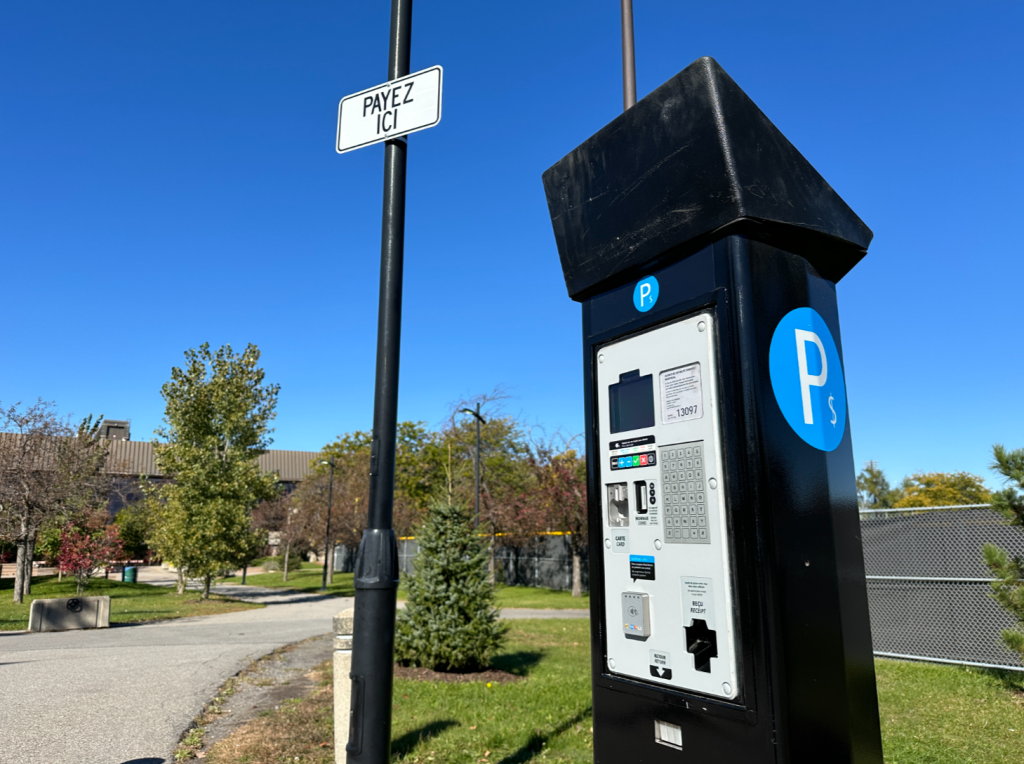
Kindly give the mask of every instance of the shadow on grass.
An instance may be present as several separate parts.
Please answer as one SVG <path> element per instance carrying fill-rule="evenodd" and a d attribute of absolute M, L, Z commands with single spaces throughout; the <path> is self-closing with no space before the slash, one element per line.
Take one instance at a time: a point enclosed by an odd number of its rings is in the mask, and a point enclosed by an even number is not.
<path fill-rule="evenodd" d="M 517 676 L 527 676 L 530 672 L 544 657 L 544 653 L 532 651 L 518 651 L 520 652 L 502 654 L 494 657 L 491 661 L 491 666 L 496 669 L 504 671 Z"/>
<path fill-rule="evenodd" d="M 984 672 L 997 679 L 1004 688 L 1011 692 L 1024 695 L 1024 673 L 1017 671 L 994 669 L 983 669 Z"/>
<path fill-rule="evenodd" d="M 569 730 L 573 726 L 580 723 L 592 710 L 589 706 L 572 717 L 565 720 L 550 732 L 545 734 L 535 732 L 525 744 L 508 756 L 500 760 L 497 764 L 523 764 L 530 761 L 542 753 L 547 742 Z"/>
<path fill-rule="evenodd" d="M 438 736 L 449 728 L 460 725 L 456 720 L 442 720 L 429 723 L 407 733 L 392 741 L 391 751 L 393 756 L 403 757 L 412 752 L 417 746 Z"/>

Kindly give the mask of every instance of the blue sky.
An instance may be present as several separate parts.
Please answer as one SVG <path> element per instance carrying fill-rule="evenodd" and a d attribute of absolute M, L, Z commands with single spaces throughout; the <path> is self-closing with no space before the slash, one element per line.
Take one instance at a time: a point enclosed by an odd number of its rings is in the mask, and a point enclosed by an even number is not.
<path fill-rule="evenodd" d="M 63 411 L 132 419 L 133 439 L 148 438 L 163 414 L 159 389 L 185 349 L 206 342 L 259 345 L 269 379 L 282 385 L 275 446 L 315 450 L 341 432 L 371 427 L 383 149 L 377 146 L 338 156 L 333 147 L 338 99 L 386 79 L 389 3 L 375 2 L 6 3 L 0 9 L 0 243 L 4 266 L 4 322 L 0 329 L 0 402 L 52 398 Z M 869 255 L 838 287 L 856 461 L 876 459 L 893 479 L 914 471 L 986 470 L 991 443 L 1024 446 L 1021 259 L 1015 230 L 1022 217 L 1021 3 L 677 3 L 635 0 L 638 88 L 641 97 L 702 55 L 713 55 L 876 233 Z M 446 68 L 442 124 L 410 138 L 404 323 L 400 417 L 437 424 L 452 400 L 505 385 L 514 397 L 507 408 L 548 429 L 583 430 L 579 308 L 565 293 L 539 175 L 622 110 L 618 2 L 417 3 L 414 10 L 412 68 Z"/>

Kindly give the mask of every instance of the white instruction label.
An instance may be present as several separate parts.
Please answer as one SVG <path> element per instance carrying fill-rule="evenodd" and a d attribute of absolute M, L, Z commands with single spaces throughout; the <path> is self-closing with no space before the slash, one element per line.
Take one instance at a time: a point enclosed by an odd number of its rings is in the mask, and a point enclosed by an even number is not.
<path fill-rule="evenodd" d="M 688 577 L 682 577 L 682 594 L 683 626 L 693 626 L 693 620 L 704 620 L 709 629 L 715 629 L 715 622 L 713 604 L 713 592 L 712 579 L 708 578 Z"/>
<path fill-rule="evenodd" d="M 703 416 L 702 389 L 699 362 L 660 372 L 661 401 L 662 405 L 662 422 L 666 424 L 697 419 Z"/>

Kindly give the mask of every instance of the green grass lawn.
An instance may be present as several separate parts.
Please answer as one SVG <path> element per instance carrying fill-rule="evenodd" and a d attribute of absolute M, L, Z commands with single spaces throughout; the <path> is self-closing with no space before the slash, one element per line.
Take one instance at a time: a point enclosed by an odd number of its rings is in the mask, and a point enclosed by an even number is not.
<path fill-rule="evenodd" d="M 512 622 L 509 645 L 495 661 L 497 667 L 526 676 L 526 681 L 508 685 L 450 684 L 395 680 L 393 751 L 395 762 L 474 762 L 486 757 L 490 761 L 591 762 L 592 756 L 589 662 L 589 625 L 587 621 L 538 620 Z M 887 660 L 876 661 L 886 764 L 1020 764 L 1024 759 L 1024 676 L 1011 672 L 980 671 L 963 667 Z"/>
<path fill-rule="evenodd" d="M 301 570 L 293 570 L 289 572 L 287 582 L 283 582 L 283 572 L 251 574 L 247 575 L 246 580 L 247 585 L 276 588 L 290 588 L 302 591 L 319 591 L 323 578 L 323 565 L 315 563 L 302 563 Z M 335 596 L 354 596 L 354 577 L 352 573 L 334 573 L 333 578 L 333 583 L 328 586 L 328 593 Z M 241 576 L 236 576 L 217 581 L 220 583 L 241 584 Z"/>
<path fill-rule="evenodd" d="M 1024 759 L 1024 675 L 1016 672 L 999 672 L 965 667 L 880 659 L 876 661 L 876 669 L 885 758 L 887 764 L 1020 764 Z"/>
<path fill-rule="evenodd" d="M 579 598 L 573 598 L 570 592 L 541 588 L 497 585 L 497 600 L 499 607 L 555 609 L 589 609 L 589 596 L 585 594 Z M 287 582 L 283 582 L 283 574 L 279 572 L 247 575 L 246 584 L 277 588 L 284 587 L 305 591 L 319 591 L 322 581 L 323 566 L 315 563 L 303 563 L 301 571 L 290 571 Z M 354 596 L 354 578 L 352 573 L 335 573 L 332 584 L 328 586 L 328 593 L 337 596 Z M 241 584 L 241 577 L 224 578 L 224 583 Z M 398 599 L 407 599 L 407 593 L 403 585 L 399 587 Z"/>
<path fill-rule="evenodd" d="M 198 592 L 191 591 L 179 596 L 174 589 L 143 584 L 128 584 L 112 579 L 99 578 L 91 581 L 84 595 L 107 595 L 111 597 L 110 624 L 140 622 L 238 611 L 263 606 L 228 599 L 214 595 L 207 601 L 200 600 Z M 0 579 L 0 631 L 24 630 L 28 628 L 30 602 L 35 599 L 74 597 L 77 588 L 73 580 L 58 582 L 56 575 L 33 578 L 31 595 L 21 604 L 12 603 L 14 578 Z"/>
<path fill-rule="evenodd" d="M 565 591 L 535 587 L 498 585 L 497 590 L 497 599 L 500 607 L 517 608 L 562 609 L 589 609 L 590 605 L 589 594 L 585 593 L 580 597 L 574 599 L 569 591 Z"/>
<path fill-rule="evenodd" d="M 584 620 L 512 620 L 507 645 L 493 661 L 495 667 L 523 677 L 522 681 L 505 684 L 479 682 L 460 684 L 396 679 L 394 686 L 392 761 L 406 764 L 491 762 L 497 764 L 532 761 L 580 764 L 592 761 L 593 745 L 591 708 L 589 623 Z M 946 665 L 876 660 L 885 763 L 890 764 L 1020 764 L 1024 757 L 1024 676 L 1015 673 L 988 671 Z M 268 714 L 219 744 L 208 760 L 221 764 L 246 764 L 265 760 L 331 763 L 332 719 L 330 693 L 319 692 Z M 266 755 L 272 747 L 278 758 Z M 329 673 L 329 663 L 320 668 Z"/>
<path fill-rule="evenodd" d="M 512 621 L 507 646 L 493 662 L 495 667 L 523 677 L 522 681 L 504 684 L 469 683 L 455 684 L 396 679 L 394 687 L 393 760 L 407 762 L 475 762 L 485 758 L 491 762 L 538 760 L 550 762 L 592 762 L 593 753 L 589 663 L 590 649 L 589 621 L 552 619 Z"/>

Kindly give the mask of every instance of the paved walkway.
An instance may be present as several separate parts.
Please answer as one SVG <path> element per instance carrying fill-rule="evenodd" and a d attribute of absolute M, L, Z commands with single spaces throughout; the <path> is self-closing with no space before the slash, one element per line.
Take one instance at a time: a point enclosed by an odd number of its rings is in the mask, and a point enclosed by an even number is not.
<path fill-rule="evenodd" d="M 332 616 L 353 604 L 352 598 L 329 597 L 314 593 L 236 585 L 217 585 L 215 592 L 269 605 L 265 608 L 214 616 L 188 618 L 145 624 L 116 626 L 110 629 L 43 633 L 0 632 L 0 730 L 4 731 L 0 754 L 0 764 L 159 764 L 170 761 L 180 736 L 223 682 L 256 658 L 282 646 L 332 631 Z M 502 618 L 588 618 L 588 610 L 503 609 Z M 152 569 L 139 575 L 146 583 L 174 584 L 174 573 Z"/>
<path fill-rule="evenodd" d="M 274 591 L 246 598 L 273 604 L 264 609 L 99 630 L 41 633 L 0 633 L 0 730 L 4 731 L 0 755 L 1 764 L 155 764 L 169 760 L 180 736 L 222 683 L 254 659 L 284 645 L 331 631 L 333 614 L 353 603 L 351 599 Z"/>

